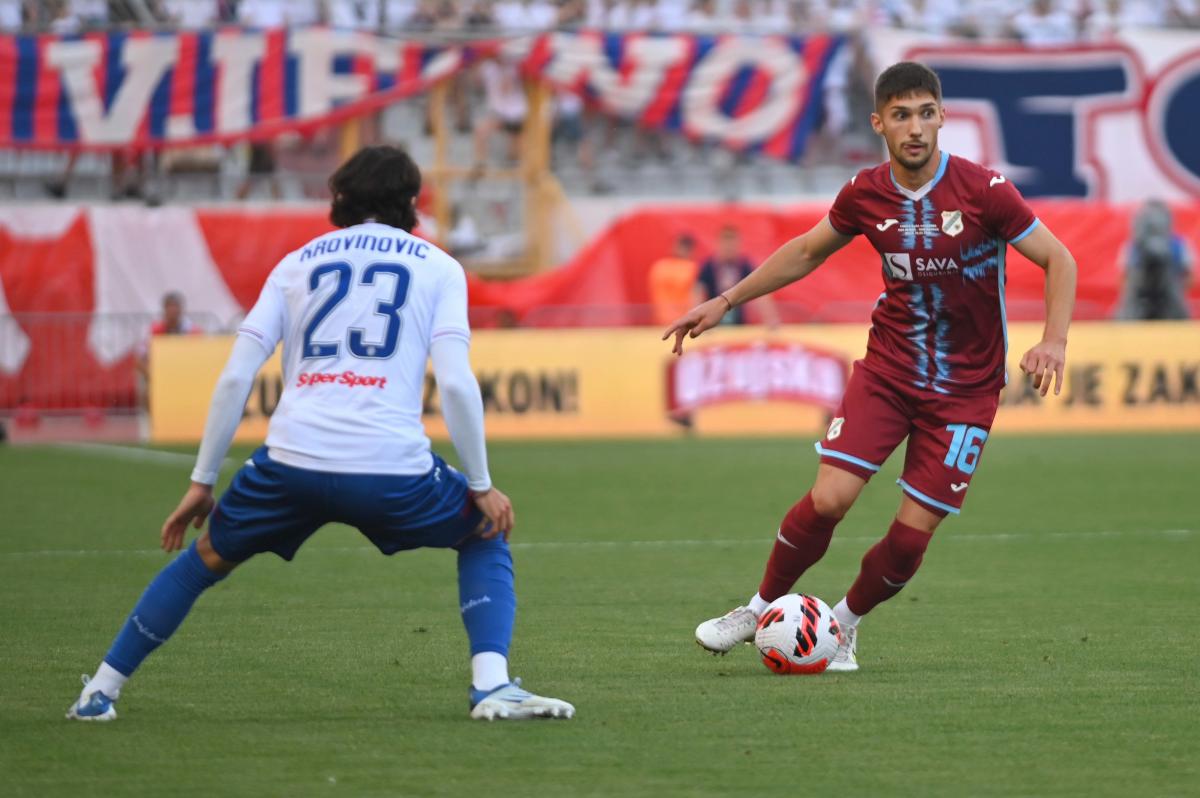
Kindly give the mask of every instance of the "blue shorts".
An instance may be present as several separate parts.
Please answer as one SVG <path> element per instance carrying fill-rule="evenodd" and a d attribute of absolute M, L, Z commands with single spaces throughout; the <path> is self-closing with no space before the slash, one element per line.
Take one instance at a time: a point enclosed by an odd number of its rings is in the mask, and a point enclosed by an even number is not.
<path fill-rule="evenodd" d="M 477 532 L 484 517 L 470 498 L 466 478 L 435 454 L 433 468 L 425 475 L 347 474 L 309 470 L 289 466 L 270 459 L 265 446 L 258 448 L 236 475 L 211 516 L 209 534 L 213 549 L 224 561 L 241 562 L 260 552 L 272 552 L 288 561 L 316 530 L 328 523 L 342 523 L 358 528 L 383 554 L 424 547 L 453 548 Z"/>

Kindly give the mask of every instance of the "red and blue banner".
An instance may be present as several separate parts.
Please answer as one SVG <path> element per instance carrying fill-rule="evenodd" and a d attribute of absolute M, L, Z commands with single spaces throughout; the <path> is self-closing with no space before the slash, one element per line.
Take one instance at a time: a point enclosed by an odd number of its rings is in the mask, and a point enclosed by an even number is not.
<path fill-rule="evenodd" d="M 1122 203 L 1158 198 L 1170 201 L 1191 201 L 1200 196 L 1200 51 L 1200 38 L 1194 30 L 1124 30 L 1100 44 L 1073 47 L 1029 48 L 934 41 L 923 35 L 887 30 L 867 33 L 870 49 L 879 64 L 918 59 L 936 70 L 941 79 L 947 120 L 939 141 L 944 149 L 1001 171 L 1028 196 L 1073 198 Z"/>
<path fill-rule="evenodd" d="M 0 147 L 78 150 L 150 149 L 273 137 L 283 132 L 305 132 L 365 113 L 420 92 L 482 58 L 499 57 L 515 63 L 526 77 L 580 93 L 600 110 L 650 128 L 671 130 L 741 150 L 760 150 L 778 159 L 798 159 L 822 115 L 824 87 L 832 59 L 845 40 L 839 37 L 708 37 L 640 34 L 554 33 L 518 39 L 443 46 L 320 27 L 263 30 L 227 28 L 198 32 L 117 31 L 74 35 L 0 36 Z"/>

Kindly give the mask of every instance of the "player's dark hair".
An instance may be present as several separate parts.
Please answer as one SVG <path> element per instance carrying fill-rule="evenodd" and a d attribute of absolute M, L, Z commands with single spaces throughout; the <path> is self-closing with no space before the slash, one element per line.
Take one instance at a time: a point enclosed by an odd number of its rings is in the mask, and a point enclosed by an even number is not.
<path fill-rule="evenodd" d="M 875 106 L 877 110 L 893 99 L 900 98 L 923 92 L 931 94 L 940 104 L 942 97 L 942 92 L 940 80 L 935 72 L 925 65 L 917 62 L 906 61 L 894 64 L 881 73 L 875 82 Z"/>
<path fill-rule="evenodd" d="M 342 228 L 362 223 L 369 219 L 410 232 L 416 227 L 417 220 L 414 202 L 421 188 L 421 175 L 418 166 L 404 150 L 393 146 L 381 145 L 363 148 L 334 172 L 328 183 L 332 198 L 329 220 L 336 226 Z"/>

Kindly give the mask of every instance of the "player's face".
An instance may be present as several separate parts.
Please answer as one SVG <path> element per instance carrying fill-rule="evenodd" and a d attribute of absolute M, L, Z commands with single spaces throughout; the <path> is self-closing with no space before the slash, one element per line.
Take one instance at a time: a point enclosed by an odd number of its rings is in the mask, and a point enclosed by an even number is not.
<path fill-rule="evenodd" d="M 730 260 L 738 256 L 740 248 L 740 244 L 739 239 L 736 233 L 725 232 L 719 235 L 718 244 L 718 253 L 721 258 L 725 260 Z"/>
<path fill-rule="evenodd" d="M 894 98 L 871 116 L 872 125 L 876 133 L 884 138 L 893 162 L 910 171 L 919 171 L 929 162 L 937 147 L 938 132 L 944 123 L 945 113 L 940 103 L 929 93 L 923 92 L 906 96 Z"/>

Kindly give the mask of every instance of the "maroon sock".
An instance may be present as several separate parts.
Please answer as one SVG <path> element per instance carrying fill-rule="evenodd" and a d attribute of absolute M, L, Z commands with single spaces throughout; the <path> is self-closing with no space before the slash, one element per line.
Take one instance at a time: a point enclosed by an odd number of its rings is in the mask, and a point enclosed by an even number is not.
<path fill-rule="evenodd" d="M 850 610 L 857 615 L 865 615 L 878 605 L 897 594 L 916 572 L 921 563 L 932 534 L 904 524 L 895 519 L 884 538 L 871 547 L 863 558 L 860 572 L 847 594 L 846 601 Z"/>
<path fill-rule="evenodd" d="M 787 514 L 782 522 L 758 592 L 760 597 L 768 602 L 773 601 L 789 592 L 796 581 L 807 569 L 820 560 L 828 548 L 834 528 L 841 519 L 821 516 L 816 511 L 810 494 L 806 494 Z"/>

